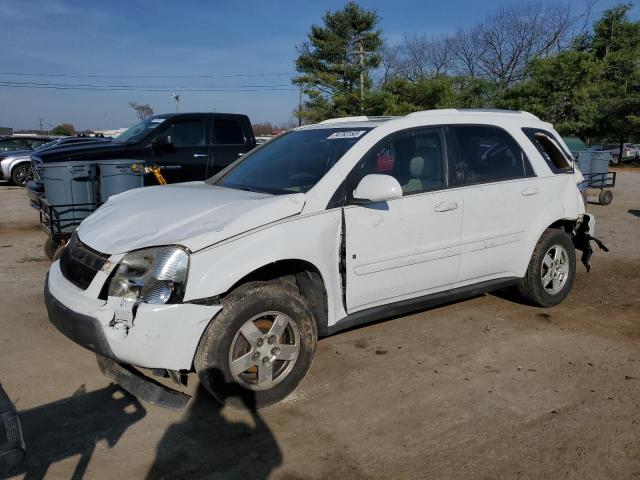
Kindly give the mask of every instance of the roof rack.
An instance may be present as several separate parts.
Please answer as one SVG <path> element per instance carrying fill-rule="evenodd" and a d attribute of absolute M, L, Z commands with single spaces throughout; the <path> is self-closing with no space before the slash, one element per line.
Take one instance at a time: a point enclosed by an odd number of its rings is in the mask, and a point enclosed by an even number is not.
<path fill-rule="evenodd" d="M 474 108 L 470 109 L 439 109 L 419 111 L 408 114 L 407 117 L 423 116 L 427 115 L 431 116 L 436 115 L 441 115 L 465 113 L 493 114 L 498 115 L 514 115 L 540 120 L 537 116 L 525 111 L 520 111 L 500 109 L 480 108 Z"/>
<path fill-rule="evenodd" d="M 344 117 L 334 118 L 329 119 L 319 122 L 319 124 L 328 124 L 339 123 L 354 122 L 377 121 L 384 121 L 392 119 L 398 117 L 392 116 L 352 116 L 348 117 Z"/>

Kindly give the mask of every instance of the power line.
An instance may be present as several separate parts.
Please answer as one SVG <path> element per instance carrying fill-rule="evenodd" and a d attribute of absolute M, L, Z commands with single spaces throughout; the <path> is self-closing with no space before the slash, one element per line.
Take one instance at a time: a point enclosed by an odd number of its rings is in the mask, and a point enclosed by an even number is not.
<path fill-rule="evenodd" d="M 177 87 L 140 86 L 122 85 L 117 86 L 82 84 L 61 84 L 47 83 L 0 81 L 0 88 L 4 87 L 11 88 L 42 89 L 65 90 L 102 91 L 134 91 L 157 92 L 171 92 L 178 90 L 185 92 L 246 92 L 269 91 L 297 91 L 297 88 L 292 88 L 285 84 L 277 85 L 244 85 L 232 87 L 208 86 L 201 87 L 197 86 L 191 87 L 187 86 Z"/>
<path fill-rule="evenodd" d="M 262 88 L 285 87 L 291 87 L 289 83 L 283 84 L 261 84 L 257 85 L 253 84 L 245 85 L 170 85 L 137 85 L 103 84 L 81 83 L 72 83 L 32 82 L 27 82 L 7 80 L 0 80 L 0 83 L 8 83 L 17 85 L 34 86 L 49 86 L 72 87 L 108 88 L 126 88 L 163 89 L 167 88 L 172 89 L 203 88 L 217 88 L 221 89 L 228 88 Z"/>
<path fill-rule="evenodd" d="M 63 73 L 59 74 L 49 73 L 8 72 L 0 72 L 0 75 L 25 76 L 42 77 L 55 77 L 78 78 L 225 78 L 248 77 L 292 76 L 296 72 L 255 73 L 251 74 L 238 73 L 230 74 L 212 74 L 190 75 L 167 75 L 145 74 L 71 74 Z"/>

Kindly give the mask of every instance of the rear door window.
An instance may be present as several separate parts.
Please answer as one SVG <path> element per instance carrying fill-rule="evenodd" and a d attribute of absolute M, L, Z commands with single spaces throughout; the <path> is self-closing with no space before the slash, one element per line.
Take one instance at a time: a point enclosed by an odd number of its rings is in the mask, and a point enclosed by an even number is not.
<path fill-rule="evenodd" d="M 218 144 L 234 144 L 241 145 L 245 143 L 244 133 L 241 125 L 238 120 L 232 119 L 218 118 L 214 119 L 215 141 Z"/>
<path fill-rule="evenodd" d="M 517 141 L 506 131 L 498 127 L 483 125 L 455 125 L 451 127 L 458 152 L 458 162 L 455 175 L 456 183 L 460 185 L 467 185 L 508 180 L 534 176 L 530 163 Z"/>
<path fill-rule="evenodd" d="M 169 129 L 167 133 L 171 136 L 172 142 L 175 147 L 181 147 L 202 146 L 206 145 L 206 133 L 204 119 L 201 120 L 189 121 L 174 123 Z"/>
<path fill-rule="evenodd" d="M 573 172 L 572 159 L 570 155 L 560 146 L 558 142 L 552 134 L 544 130 L 533 128 L 522 128 L 523 131 L 539 152 L 553 173 L 568 173 Z"/>

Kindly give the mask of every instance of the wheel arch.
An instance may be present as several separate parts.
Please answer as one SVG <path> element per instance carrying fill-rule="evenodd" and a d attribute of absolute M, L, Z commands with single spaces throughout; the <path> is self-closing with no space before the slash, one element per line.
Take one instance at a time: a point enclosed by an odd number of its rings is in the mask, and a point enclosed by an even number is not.
<path fill-rule="evenodd" d="M 328 308 L 327 291 L 324 280 L 319 268 L 309 261 L 295 258 L 283 259 L 264 265 L 249 272 L 234 283 L 221 297 L 225 296 L 243 284 L 254 281 L 280 281 L 287 282 L 297 287 L 308 302 L 317 325 L 319 335 L 324 336 L 328 334 Z"/>

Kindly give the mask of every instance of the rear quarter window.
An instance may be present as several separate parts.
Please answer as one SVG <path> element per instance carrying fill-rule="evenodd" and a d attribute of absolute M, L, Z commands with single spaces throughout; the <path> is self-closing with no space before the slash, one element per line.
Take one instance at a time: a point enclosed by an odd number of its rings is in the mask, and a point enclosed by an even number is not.
<path fill-rule="evenodd" d="M 523 128 L 522 130 L 541 155 L 553 173 L 573 173 L 572 159 L 569 155 L 559 144 L 554 135 L 547 131 L 541 129 L 531 128 Z"/>

